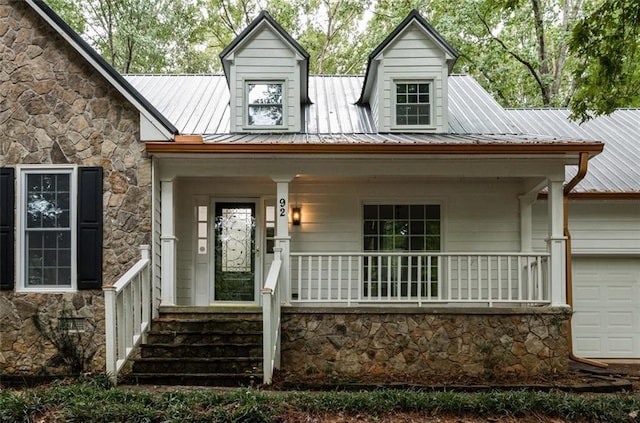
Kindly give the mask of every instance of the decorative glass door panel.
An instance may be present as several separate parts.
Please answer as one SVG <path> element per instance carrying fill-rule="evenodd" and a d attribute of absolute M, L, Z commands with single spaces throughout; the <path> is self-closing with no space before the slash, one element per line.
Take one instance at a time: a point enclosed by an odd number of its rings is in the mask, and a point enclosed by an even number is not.
<path fill-rule="evenodd" d="M 216 203 L 215 232 L 215 268 L 214 301 L 255 302 L 255 203 Z"/>

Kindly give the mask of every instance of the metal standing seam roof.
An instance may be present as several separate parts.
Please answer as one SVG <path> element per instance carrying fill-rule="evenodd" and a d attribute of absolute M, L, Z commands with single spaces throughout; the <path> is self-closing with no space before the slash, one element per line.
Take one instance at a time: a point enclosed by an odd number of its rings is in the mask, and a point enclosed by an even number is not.
<path fill-rule="evenodd" d="M 229 90 L 224 76 L 217 74 L 198 75 L 124 75 L 128 82 L 132 85 L 171 122 L 178 128 L 181 134 L 200 134 L 210 139 L 213 135 L 229 134 Z M 313 75 L 309 78 L 309 96 L 312 103 L 304 105 L 305 133 L 329 135 L 344 134 L 377 134 L 377 129 L 369 107 L 356 104 L 362 88 L 363 76 L 339 76 Z M 449 129 L 451 134 L 523 134 L 511 121 L 508 114 L 472 77 L 464 75 L 451 75 L 449 79 Z M 416 135 L 418 140 L 423 136 Z"/>
<path fill-rule="evenodd" d="M 449 134 L 378 133 L 369 107 L 356 104 L 363 82 L 363 76 L 334 76 L 318 75 L 309 77 L 309 95 L 312 103 L 304 105 L 305 132 L 298 134 L 229 134 L 229 90 L 224 76 L 215 74 L 197 75 L 125 75 L 126 80 L 133 86 L 183 134 L 201 134 L 208 143 L 350 143 L 357 144 L 380 143 L 551 143 L 582 140 L 605 142 L 605 151 L 591 160 L 587 177 L 573 190 L 579 192 L 640 193 L 640 109 L 618 110 L 610 116 L 597 118 L 580 125 L 569 120 L 569 109 L 504 109 L 472 77 L 465 75 L 450 75 L 449 80 Z M 567 171 L 567 180 L 577 172 L 571 166 Z"/>
<path fill-rule="evenodd" d="M 506 113 L 522 132 L 533 134 L 541 134 L 570 137 L 584 140 L 601 141 L 606 144 L 603 152 L 590 160 L 587 175 L 573 191 L 577 192 L 640 193 L 640 109 L 624 109 L 618 110 L 608 116 L 601 116 L 581 124 L 569 120 L 570 110 L 566 109 L 507 109 Z M 567 179 L 575 175 L 577 169 L 570 166 L 567 170 Z"/>

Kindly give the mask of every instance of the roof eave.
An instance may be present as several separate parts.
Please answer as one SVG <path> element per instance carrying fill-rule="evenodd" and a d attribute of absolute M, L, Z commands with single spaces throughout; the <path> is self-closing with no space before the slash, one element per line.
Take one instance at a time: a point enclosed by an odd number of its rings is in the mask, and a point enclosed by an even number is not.
<path fill-rule="evenodd" d="M 603 150 L 604 144 L 596 142 L 591 143 L 577 142 L 555 143 L 543 144 L 539 143 L 523 144 L 496 143 L 468 144 L 452 143 L 372 144 L 313 144 L 309 143 L 291 144 L 209 143 L 182 143 L 178 144 L 162 142 L 147 142 L 146 147 L 148 153 L 155 154 L 174 154 L 178 153 L 193 154 L 205 154 L 209 153 L 226 154 L 363 154 L 371 155 L 382 154 L 397 154 L 472 155 L 557 155 L 564 154 L 578 157 L 580 153 L 588 153 L 591 158 Z"/>
<path fill-rule="evenodd" d="M 172 124 L 153 106 L 130 84 L 99 54 L 76 32 L 42 0 L 26 0 L 27 4 L 39 15 L 57 32 L 115 88 L 141 113 L 150 120 L 157 123 L 157 127 L 167 139 L 172 140 L 174 135 L 178 133 L 178 129 Z"/>

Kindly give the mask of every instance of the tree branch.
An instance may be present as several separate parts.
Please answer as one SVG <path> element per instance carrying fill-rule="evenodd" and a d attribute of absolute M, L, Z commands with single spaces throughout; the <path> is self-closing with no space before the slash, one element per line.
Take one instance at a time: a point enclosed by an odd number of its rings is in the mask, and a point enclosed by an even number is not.
<path fill-rule="evenodd" d="M 510 49 L 508 47 L 502 40 L 494 36 L 492 32 L 490 27 L 484 18 L 477 12 L 476 13 L 478 18 L 485 28 L 491 39 L 499 44 L 503 48 L 505 52 L 511 56 L 516 60 L 527 68 L 529 72 L 534 78 L 540 89 L 544 102 L 545 98 L 543 86 L 544 86 L 543 82 L 540 77 L 532 63 L 522 57 Z M 548 103 L 543 103 L 547 105 Z"/>

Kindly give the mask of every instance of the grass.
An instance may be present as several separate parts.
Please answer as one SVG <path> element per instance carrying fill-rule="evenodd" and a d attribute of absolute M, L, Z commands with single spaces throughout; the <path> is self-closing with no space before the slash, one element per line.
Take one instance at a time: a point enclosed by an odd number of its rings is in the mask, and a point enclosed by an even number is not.
<path fill-rule="evenodd" d="M 98 377 L 78 382 L 57 382 L 49 385 L 18 391 L 0 390 L 0 422 L 26 422 L 49 421 L 76 422 L 275 422 L 286 421 L 287 413 L 293 411 L 316 415 L 331 414 L 380 416 L 393 412 L 414 412 L 432 415 L 447 415 L 520 418 L 534 414 L 568 421 L 627 422 L 636 421 L 632 414 L 640 409 L 640 397 L 633 395 L 582 395 L 562 393 L 541 393 L 526 391 L 475 393 L 434 392 L 402 390 L 382 390 L 370 392 L 274 392 L 248 388 L 229 391 L 189 391 L 157 392 L 112 388 L 106 378 Z"/>

